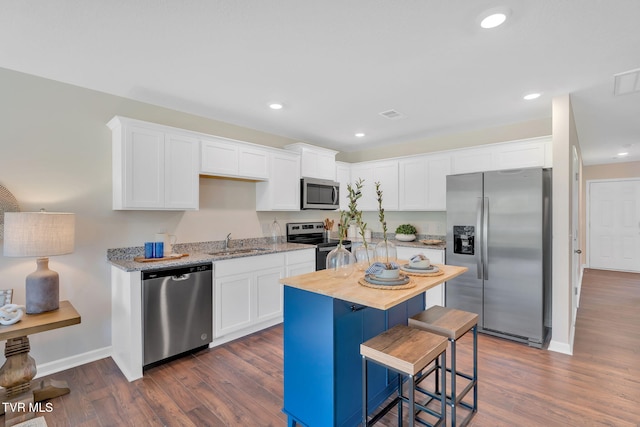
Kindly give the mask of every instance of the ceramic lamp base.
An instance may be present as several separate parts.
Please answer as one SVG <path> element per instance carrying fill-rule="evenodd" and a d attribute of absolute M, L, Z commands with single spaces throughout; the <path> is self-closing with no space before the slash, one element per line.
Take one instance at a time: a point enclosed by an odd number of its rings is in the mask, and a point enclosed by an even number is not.
<path fill-rule="evenodd" d="M 59 309 L 59 276 L 57 272 L 48 269 L 48 258 L 37 258 L 37 270 L 26 277 L 26 314 L 36 314 Z"/>

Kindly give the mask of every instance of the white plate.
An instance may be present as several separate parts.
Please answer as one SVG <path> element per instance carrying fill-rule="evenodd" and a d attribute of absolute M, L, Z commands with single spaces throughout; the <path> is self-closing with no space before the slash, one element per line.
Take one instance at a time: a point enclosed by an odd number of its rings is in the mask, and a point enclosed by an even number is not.
<path fill-rule="evenodd" d="M 408 265 L 410 264 L 406 264 L 401 266 L 401 270 L 412 273 L 420 273 L 424 274 L 429 273 L 434 273 L 439 271 L 438 267 L 434 265 L 431 265 L 430 268 L 426 269 L 422 269 L 412 268 Z"/>
<path fill-rule="evenodd" d="M 364 276 L 366 281 L 373 284 L 379 285 L 390 286 L 395 286 L 407 284 L 410 280 L 409 276 L 403 274 L 402 273 L 398 279 L 389 279 L 377 278 L 372 274 L 368 274 Z"/>

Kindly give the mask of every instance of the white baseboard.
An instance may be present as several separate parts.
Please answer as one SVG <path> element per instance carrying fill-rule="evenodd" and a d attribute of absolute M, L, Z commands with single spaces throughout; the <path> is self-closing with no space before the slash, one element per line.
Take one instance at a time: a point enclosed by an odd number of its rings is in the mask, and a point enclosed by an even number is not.
<path fill-rule="evenodd" d="M 278 324 L 283 322 L 283 316 L 276 317 L 277 318 L 254 325 L 251 327 L 232 333 L 225 335 L 215 339 L 209 344 L 209 349 L 217 346 L 234 340 L 251 334 Z"/>
<path fill-rule="evenodd" d="M 562 343 L 552 340 L 551 339 L 547 350 L 570 355 L 573 355 L 571 345 L 568 343 Z"/>
<path fill-rule="evenodd" d="M 37 370 L 36 378 L 54 374 L 61 371 L 75 367 L 111 356 L 111 346 L 109 346 L 81 354 L 41 364 L 37 364 L 36 368 Z"/>

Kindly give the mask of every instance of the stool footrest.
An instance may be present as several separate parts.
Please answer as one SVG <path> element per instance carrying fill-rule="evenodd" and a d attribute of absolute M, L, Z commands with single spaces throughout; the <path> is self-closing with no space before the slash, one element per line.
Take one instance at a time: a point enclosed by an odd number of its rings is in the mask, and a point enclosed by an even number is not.
<path fill-rule="evenodd" d="M 397 396 L 383 408 L 378 411 L 372 418 L 368 420 L 367 425 L 367 426 L 372 425 L 376 423 L 390 411 L 393 407 L 397 405 L 401 398 L 400 396 Z"/>
<path fill-rule="evenodd" d="M 474 386 L 476 383 L 472 382 L 467 384 L 463 390 L 456 396 L 455 403 L 464 406 L 468 409 L 473 409 L 473 406 L 462 401 L 462 400 Z M 430 396 L 431 400 L 440 398 L 440 393 L 432 393 L 427 390 L 423 389 L 422 387 L 416 386 L 416 390 L 423 394 Z M 450 394 L 446 394 L 447 404 L 452 404 L 452 397 Z"/>

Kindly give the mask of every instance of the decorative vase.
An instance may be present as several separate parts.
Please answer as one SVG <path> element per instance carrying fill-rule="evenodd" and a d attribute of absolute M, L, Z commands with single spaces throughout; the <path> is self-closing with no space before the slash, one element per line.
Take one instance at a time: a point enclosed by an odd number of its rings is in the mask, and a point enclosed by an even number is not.
<path fill-rule="evenodd" d="M 400 241 L 408 242 L 410 241 L 414 241 L 416 238 L 415 234 L 403 234 L 397 233 L 395 236 L 396 239 Z"/>
<path fill-rule="evenodd" d="M 326 263 L 326 268 L 328 271 L 329 275 L 335 278 L 346 278 L 352 274 L 356 267 L 356 260 L 354 255 L 340 244 L 338 246 L 327 254 Z"/>
<path fill-rule="evenodd" d="M 367 269 L 370 265 L 376 261 L 375 248 L 369 245 L 365 248 L 364 244 L 356 247 L 354 251 L 356 260 L 357 270 L 363 271 Z"/>
<path fill-rule="evenodd" d="M 376 260 L 378 262 L 386 263 L 397 262 L 397 250 L 395 244 L 389 241 L 382 240 L 377 244 L 375 248 Z"/>
<path fill-rule="evenodd" d="M 280 239 L 281 234 L 282 236 L 281 228 L 276 218 L 270 225 L 271 243 L 274 244 L 278 244 Z"/>

